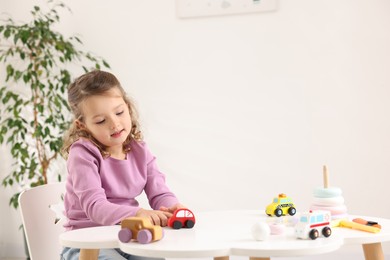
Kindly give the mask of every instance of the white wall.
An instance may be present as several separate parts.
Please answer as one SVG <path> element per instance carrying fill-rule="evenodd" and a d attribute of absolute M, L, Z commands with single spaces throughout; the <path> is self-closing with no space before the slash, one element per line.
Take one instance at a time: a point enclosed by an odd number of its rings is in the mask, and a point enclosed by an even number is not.
<path fill-rule="evenodd" d="M 175 1 L 146 0 L 140 1 L 67 0 L 67 4 L 74 14 L 64 13 L 59 30 L 67 35 L 77 33 L 81 35 L 86 48 L 107 59 L 129 94 L 136 100 L 140 111 L 146 140 L 157 158 L 161 169 L 166 173 L 169 184 L 186 205 L 197 211 L 219 209 L 263 209 L 277 193 L 283 192 L 293 197 L 299 210 L 307 210 L 310 204 L 313 188 L 322 184 L 322 164 L 328 164 L 331 185 L 341 187 L 350 213 L 390 218 L 390 211 L 385 194 L 389 184 L 390 128 L 390 2 L 386 0 L 326 0 L 280 0 L 278 11 L 269 13 L 179 20 L 175 14 Z M 0 243 L 10 256 L 22 254 L 17 249 L 22 242 L 17 234 L 19 216 L 7 207 L 9 190 L 0 189 L 2 219 Z M 26 20 L 33 4 L 43 1 L 2 0 L 0 11 L 6 11 L 21 20 Z M 2 165 L 2 175 L 6 173 L 8 165 Z"/>

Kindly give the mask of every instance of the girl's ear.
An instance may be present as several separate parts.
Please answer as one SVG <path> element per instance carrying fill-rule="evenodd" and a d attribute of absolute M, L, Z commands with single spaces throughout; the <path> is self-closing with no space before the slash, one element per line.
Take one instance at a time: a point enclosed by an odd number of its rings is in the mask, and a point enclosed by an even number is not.
<path fill-rule="evenodd" d="M 76 128 L 81 129 L 85 129 L 86 128 L 84 123 L 77 119 L 74 121 L 74 123 L 76 127 Z"/>

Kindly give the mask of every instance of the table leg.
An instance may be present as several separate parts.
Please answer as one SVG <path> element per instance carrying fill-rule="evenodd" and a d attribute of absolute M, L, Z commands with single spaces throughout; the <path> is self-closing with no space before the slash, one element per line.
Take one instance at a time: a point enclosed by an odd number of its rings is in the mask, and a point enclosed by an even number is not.
<path fill-rule="evenodd" d="M 80 251 L 79 260 L 97 260 L 99 255 L 99 249 L 81 249 Z"/>
<path fill-rule="evenodd" d="M 214 257 L 214 260 L 229 260 L 229 256 L 223 256 L 221 257 Z"/>
<path fill-rule="evenodd" d="M 381 243 L 374 243 L 370 244 L 363 244 L 364 255 L 366 260 L 384 260 L 384 256 L 382 248 Z"/>
<path fill-rule="evenodd" d="M 251 257 L 248 259 L 253 260 L 270 260 L 270 258 L 268 257 Z"/>

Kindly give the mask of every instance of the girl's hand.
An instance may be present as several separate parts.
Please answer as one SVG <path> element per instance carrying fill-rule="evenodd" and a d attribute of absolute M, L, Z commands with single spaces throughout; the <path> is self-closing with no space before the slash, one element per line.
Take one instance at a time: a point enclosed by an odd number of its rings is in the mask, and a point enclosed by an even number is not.
<path fill-rule="evenodd" d="M 169 207 L 162 207 L 164 206 L 160 207 L 160 209 L 158 210 L 165 212 L 167 212 L 173 214 L 174 211 L 180 208 L 186 208 L 185 206 L 179 203 L 177 204 L 176 204 L 168 208 Z"/>
<path fill-rule="evenodd" d="M 153 210 L 149 210 L 141 209 L 137 211 L 136 216 L 139 217 L 144 217 L 149 218 L 151 222 L 155 225 L 158 225 L 163 227 L 167 226 L 168 220 L 172 215 L 173 214 L 167 211 Z"/>

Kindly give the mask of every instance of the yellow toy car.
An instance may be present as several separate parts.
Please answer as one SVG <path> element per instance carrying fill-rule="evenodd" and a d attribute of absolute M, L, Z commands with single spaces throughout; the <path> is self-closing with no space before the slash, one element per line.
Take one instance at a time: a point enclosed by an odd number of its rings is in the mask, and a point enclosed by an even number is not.
<path fill-rule="evenodd" d="M 275 216 L 279 217 L 283 215 L 287 215 L 288 214 L 292 216 L 296 214 L 296 209 L 294 203 L 293 203 L 291 198 L 286 196 L 287 195 L 282 193 L 273 199 L 273 202 L 266 207 L 266 214 L 269 216 Z"/>

